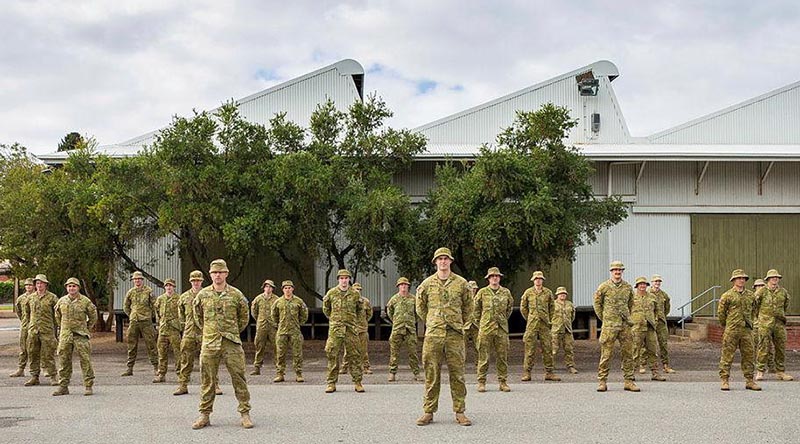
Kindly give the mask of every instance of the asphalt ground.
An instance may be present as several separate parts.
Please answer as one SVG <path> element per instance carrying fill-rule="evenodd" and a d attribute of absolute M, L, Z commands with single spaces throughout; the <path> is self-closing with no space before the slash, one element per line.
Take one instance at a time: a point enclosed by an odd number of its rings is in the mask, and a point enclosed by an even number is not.
<path fill-rule="evenodd" d="M 432 425 L 420 428 L 413 423 L 421 413 L 423 383 L 413 382 L 406 366 L 401 365 L 398 383 L 387 383 L 387 342 L 370 342 L 370 356 L 375 374 L 365 376 L 366 394 L 355 393 L 348 374 L 341 376 L 336 394 L 324 394 L 324 354 L 322 341 L 305 341 L 305 383 L 272 384 L 272 370 L 248 378 L 255 429 L 245 431 L 239 425 L 235 399 L 226 370 L 219 371 L 225 394 L 217 399 L 211 426 L 198 432 L 189 427 L 197 415 L 199 373 L 193 373 L 189 396 L 171 396 L 176 380 L 171 364 L 166 384 L 151 384 L 152 372 L 141 344 L 134 377 L 118 377 L 125 367 L 125 345 L 116 343 L 112 334 L 97 334 L 93 341 L 93 360 L 96 376 L 94 397 L 84 397 L 76 358 L 70 396 L 52 397 L 50 386 L 22 387 L 24 379 L 5 376 L 16 368 L 16 333 L 13 320 L 0 320 L 0 442 L 62 443 L 67 442 L 242 442 L 262 438 L 270 442 L 362 443 L 367 442 L 512 442 L 675 443 L 732 443 L 737 442 L 800 443 L 800 423 L 796 412 L 800 403 L 800 383 L 777 382 L 771 374 L 762 384 L 763 392 L 746 391 L 738 364 L 734 364 L 731 392 L 720 392 L 717 371 L 719 345 L 703 343 L 671 343 L 673 366 L 679 371 L 666 382 L 651 382 L 648 375 L 637 375 L 642 393 L 623 392 L 618 357 L 613 361 L 608 393 L 597 393 L 595 375 L 600 346 L 594 341 L 576 341 L 577 375 L 568 375 L 560 364 L 561 383 L 541 381 L 541 362 L 536 366 L 534 382 L 520 383 L 522 341 L 512 341 L 510 377 L 511 393 L 499 392 L 491 366 L 487 393 L 476 393 L 474 365 L 467 363 L 467 414 L 473 421 L 472 428 L 455 425 L 445 375 L 439 410 Z M 800 352 L 787 351 L 787 366 L 790 371 L 800 368 Z M 251 363 L 252 346 L 245 347 Z"/>

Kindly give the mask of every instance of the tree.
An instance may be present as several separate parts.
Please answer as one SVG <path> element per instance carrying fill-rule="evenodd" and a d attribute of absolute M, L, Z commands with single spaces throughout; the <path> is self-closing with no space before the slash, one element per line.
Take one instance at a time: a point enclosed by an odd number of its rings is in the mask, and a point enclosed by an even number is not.
<path fill-rule="evenodd" d="M 577 248 L 581 245 L 594 242 L 599 231 L 618 223 L 626 217 L 625 206 L 618 197 L 599 199 L 594 196 L 589 180 L 592 170 L 590 162 L 573 147 L 566 146 L 563 141 L 576 123 L 565 108 L 548 104 L 536 111 L 518 112 L 512 125 L 499 134 L 496 147 L 483 146 L 474 162 L 462 164 L 449 163 L 436 169 L 436 184 L 423 207 L 425 228 L 421 231 L 429 236 L 428 245 L 451 246 L 456 266 L 466 275 L 477 276 L 491 266 L 498 266 L 510 275 L 527 265 L 544 267 L 559 259 L 573 259 Z M 428 257 L 421 257 L 419 267 L 426 266 Z"/>
<path fill-rule="evenodd" d="M 80 133 L 76 132 L 69 132 L 59 143 L 57 149 L 58 152 L 75 150 L 82 146 L 86 144 L 86 141 Z"/>

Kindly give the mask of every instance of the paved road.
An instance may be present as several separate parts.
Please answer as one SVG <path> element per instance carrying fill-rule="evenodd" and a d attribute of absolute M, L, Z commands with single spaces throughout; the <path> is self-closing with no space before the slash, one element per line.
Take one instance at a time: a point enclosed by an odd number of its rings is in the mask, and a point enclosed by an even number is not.
<path fill-rule="evenodd" d="M 191 387 L 193 394 L 177 397 L 169 395 L 172 386 L 139 385 L 98 387 L 94 397 L 83 397 L 78 386 L 69 397 L 52 398 L 50 387 L 4 387 L 0 399 L 0 434 L 5 442 L 23 443 L 194 442 L 239 442 L 263 439 L 272 442 L 362 443 L 367 442 L 524 442 L 667 443 L 729 443 L 734 442 L 797 443 L 800 432 L 796 411 L 800 397 L 800 383 L 765 382 L 765 391 L 758 393 L 744 391 L 742 381 L 736 380 L 732 392 L 724 393 L 713 383 L 642 383 L 644 392 L 636 394 L 623 392 L 619 383 L 612 384 L 607 394 L 595 393 L 593 383 L 515 385 L 513 392 L 506 394 L 495 391 L 479 394 L 469 391 L 467 412 L 474 422 L 472 427 L 460 427 L 453 422 L 447 385 L 443 391 L 442 407 L 433 424 L 426 427 L 416 427 L 413 422 L 420 412 L 422 385 L 367 386 L 367 394 L 356 394 L 349 384 L 340 385 L 340 391 L 331 395 L 324 394 L 320 385 L 252 386 L 252 412 L 256 428 L 250 431 L 239 428 L 235 399 L 230 386 L 223 387 L 227 393 L 218 399 L 211 427 L 200 431 L 191 430 L 190 425 L 196 415 L 197 387 Z"/>

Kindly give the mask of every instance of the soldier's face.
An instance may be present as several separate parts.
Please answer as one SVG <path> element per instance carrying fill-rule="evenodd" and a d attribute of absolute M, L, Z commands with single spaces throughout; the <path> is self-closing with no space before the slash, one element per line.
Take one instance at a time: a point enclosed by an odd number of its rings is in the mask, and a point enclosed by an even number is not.
<path fill-rule="evenodd" d="M 499 275 L 490 275 L 488 279 L 490 285 L 494 286 L 498 286 L 500 282 L 501 278 Z"/>
<path fill-rule="evenodd" d="M 562 301 L 566 300 L 567 295 L 564 293 L 562 293 L 558 295 L 558 300 Z"/>
<path fill-rule="evenodd" d="M 436 258 L 435 263 L 438 271 L 449 271 L 452 261 L 448 256 L 440 256 Z"/>
<path fill-rule="evenodd" d="M 637 290 L 641 292 L 642 292 L 646 291 L 647 287 L 647 284 L 645 283 L 640 283 L 636 285 Z"/>
<path fill-rule="evenodd" d="M 72 296 L 76 295 L 78 292 L 79 288 L 77 285 L 73 284 L 67 284 L 66 287 L 67 293 Z"/>
<path fill-rule="evenodd" d="M 744 284 L 745 286 L 746 278 L 742 277 L 738 277 L 740 278 L 735 278 L 733 281 L 734 286 L 738 288 L 743 288 Z"/>
<path fill-rule="evenodd" d="M 537 287 L 541 287 L 543 284 L 544 280 L 541 278 L 535 278 L 534 281 L 534 285 Z"/>
<path fill-rule="evenodd" d="M 229 272 L 221 271 L 213 271 L 211 272 L 210 273 L 211 277 L 214 284 L 221 284 L 225 283 L 228 273 Z"/>
<path fill-rule="evenodd" d="M 201 289 L 203 281 L 199 280 L 195 279 L 197 280 L 192 280 L 191 283 L 192 289 L 196 291 Z"/>
<path fill-rule="evenodd" d="M 294 287 L 290 286 L 284 286 L 282 289 L 284 297 L 286 297 L 288 298 L 293 296 Z"/>
<path fill-rule="evenodd" d="M 399 292 L 399 294 L 404 295 L 404 296 L 408 294 L 409 293 L 410 285 L 406 284 L 401 284 L 398 286 Z"/>
<path fill-rule="evenodd" d="M 30 293 L 34 291 L 34 285 L 30 284 L 26 284 L 25 286 L 24 284 L 25 291 L 28 293 Z"/>
<path fill-rule="evenodd" d="M 134 278 L 133 281 L 135 287 L 138 288 L 142 287 L 144 282 L 144 279 L 142 278 Z"/>
<path fill-rule="evenodd" d="M 42 293 L 46 291 L 48 286 L 48 284 L 42 281 L 35 281 L 35 284 L 34 284 L 37 291 L 38 292 Z"/>
<path fill-rule="evenodd" d="M 778 284 L 780 280 L 780 278 L 776 277 L 772 277 L 767 280 L 767 283 L 769 287 L 769 288 L 774 289 Z"/>
<path fill-rule="evenodd" d="M 269 295 L 273 293 L 273 290 L 271 285 L 265 285 L 263 289 L 265 293 L 265 294 Z"/>
<path fill-rule="evenodd" d="M 616 268 L 612 270 L 611 271 L 611 275 L 614 280 L 619 280 L 621 279 L 623 274 L 623 270 L 621 269 Z"/>
<path fill-rule="evenodd" d="M 658 280 L 654 281 L 652 281 L 652 286 L 654 290 L 659 290 L 661 285 L 662 281 Z"/>
<path fill-rule="evenodd" d="M 347 290 L 349 288 L 350 284 L 350 278 L 346 276 L 341 276 L 339 277 L 338 278 L 338 287 L 343 290 Z"/>
<path fill-rule="evenodd" d="M 170 295 L 174 294 L 175 287 L 174 286 L 170 284 L 166 284 L 165 287 L 164 287 L 167 294 Z"/>

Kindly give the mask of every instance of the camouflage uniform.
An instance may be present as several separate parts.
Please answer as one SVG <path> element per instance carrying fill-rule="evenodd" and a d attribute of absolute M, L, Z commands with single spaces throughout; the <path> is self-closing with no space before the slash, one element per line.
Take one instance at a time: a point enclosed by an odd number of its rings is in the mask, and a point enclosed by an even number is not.
<path fill-rule="evenodd" d="M 575 317 L 575 312 L 574 305 L 568 300 L 561 301 L 556 299 L 554 303 L 554 311 L 551 324 L 553 362 L 559 350 L 563 348 L 565 364 L 570 369 L 575 369 L 574 353 L 573 324 Z"/>
<path fill-rule="evenodd" d="M 473 324 L 478 323 L 480 327 L 478 337 L 479 361 L 477 371 L 477 380 L 485 383 L 487 375 L 489 357 L 493 350 L 495 354 L 497 375 L 499 382 L 506 382 L 508 374 L 508 351 L 509 345 L 508 328 L 508 320 L 513 310 L 513 297 L 508 289 L 501 286 L 497 289 L 486 286 L 478 291 L 474 298 Z"/>
<path fill-rule="evenodd" d="M 667 325 L 667 316 L 671 309 L 671 305 L 670 296 L 664 291 L 660 289 L 657 291 L 651 289 L 647 290 L 655 297 L 656 307 L 656 330 L 658 345 L 660 361 L 665 368 L 669 366 L 669 356 L 668 345 L 669 333 Z M 636 362 L 640 365 L 644 365 L 644 356 L 640 356 L 640 359 Z"/>
<path fill-rule="evenodd" d="M 153 318 L 155 310 L 155 298 L 150 287 L 146 286 L 139 288 L 131 288 L 127 293 L 124 299 L 124 311 L 129 318 L 129 327 L 127 333 L 127 366 L 130 371 L 133 368 L 137 357 L 139 339 L 140 335 L 144 339 L 146 346 L 149 359 L 154 368 L 158 366 L 158 356 L 156 346 L 156 337 L 153 325 Z"/>
<path fill-rule="evenodd" d="M 416 329 L 415 296 L 410 293 L 406 296 L 396 294 L 389 299 L 386 309 L 388 316 L 392 323 L 392 331 L 389 339 L 390 347 L 389 372 L 396 375 L 398 368 L 398 357 L 401 347 L 407 347 L 409 365 L 415 377 L 419 375 L 420 371 L 417 353 L 417 334 Z"/>
<path fill-rule="evenodd" d="M 77 351 L 84 380 L 84 386 L 90 389 L 93 385 L 94 375 L 91 360 L 91 348 L 89 331 L 94 328 L 98 318 L 96 306 L 84 295 L 79 294 L 74 299 L 68 295 L 59 299 L 55 309 L 56 322 L 60 324 L 60 329 L 58 349 L 59 361 L 59 385 L 64 388 L 68 387 L 72 373 L 72 360 L 73 350 Z M 73 281 L 77 285 L 77 278 Z"/>
<path fill-rule="evenodd" d="M 24 370 L 28 363 L 28 354 L 27 341 L 30 316 L 30 311 L 28 305 L 28 299 L 34 292 L 21 294 L 15 302 L 14 309 L 20 321 L 20 328 L 19 343 L 20 351 L 18 357 L 18 367 L 20 371 L 17 372 L 20 377 L 24 374 Z"/>
<path fill-rule="evenodd" d="M 180 377 L 181 335 L 182 328 L 184 324 L 181 323 L 179 311 L 180 299 L 180 295 L 173 293 L 170 297 L 166 293 L 159 296 L 155 302 L 155 307 L 158 318 L 158 337 L 157 341 L 158 359 L 158 378 L 162 379 L 167 372 L 168 362 L 168 353 L 170 348 L 172 349 L 175 365 L 176 374 Z"/>
<path fill-rule="evenodd" d="M 364 315 L 363 317 L 358 318 L 358 322 L 356 328 L 358 335 L 358 345 L 360 349 L 360 353 L 363 373 L 371 373 L 368 351 L 369 336 L 368 331 L 368 324 L 374 313 L 370 301 L 365 297 L 361 296 L 360 301 Z M 349 349 L 345 343 L 343 361 L 341 372 L 345 373 L 350 366 Z"/>
<path fill-rule="evenodd" d="M 191 373 L 193 371 L 195 358 L 202 342 L 202 331 L 194 322 L 194 301 L 196 294 L 191 288 L 180 295 L 178 307 L 179 309 L 179 321 L 183 326 L 183 336 L 181 340 L 181 349 L 180 368 L 178 372 L 178 379 L 180 384 L 185 385 L 190 381 Z"/>
<path fill-rule="evenodd" d="M 785 288 L 779 286 L 774 290 L 764 287 L 755 292 L 755 300 L 758 328 L 758 341 L 760 345 L 758 353 L 758 371 L 762 372 L 766 371 L 768 362 L 770 345 L 774 345 L 775 369 L 780 373 L 785 372 L 786 320 L 786 312 L 789 306 L 790 296 Z"/>
<path fill-rule="evenodd" d="M 344 346 L 351 351 L 349 368 L 352 379 L 356 384 L 360 384 L 362 380 L 362 370 L 358 331 L 358 324 L 360 320 L 366 317 L 360 295 L 351 287 L 344 291 L 336 287 L 329 290 L 323 298 L 323 312 L 329 320 L 329 331 L 325 349 L 327 357 L 327 374 L 326 381 L 329 386 L 337 382 L 339 373 L 339 355 Z"/>
<path fill-rule="evenodd" d="M 606 382 L 609 372 L 609 362 L 612 356 L 614 344 L 617 340 L 620 344 L 622 360 L 622 368 L 625 381 L 633 381 L 634 377 L 633 346 L 633 341 L 631 328 L 633 324 L 629 316 L 633 305 L 633 291 L 629 283 L 623 280 L 616 283 L 610 279 L 600 284 L 594 296 L 593 304 L 596 315 L 602 323 L 602 329 L 600 338 L 601 354 L 598 370 L 598 381 Z"/>
<path fill-rule="evenodd" d="M 28 304 L 30 315 L 27 343 L 31 376 L 38 379 L 40 368 L 44 368 L 46 373 L 55 381 L 56 376 L 55 355 L 57 345 L 56 334 L 55 304 L 59 301 L 55 294 L 47 291 L 41 296 L 38 292 L 31 294 L 28 298 Z"/>
<path fill-rule="evenodd" d="M 303 337 L 300 326 L 307 321 L 309 316 L 309 311 L 307 306 L 301 298 L 294 296 L 289 299 L 285 297 L 280 297 L 272 304 L 271 311 L 272 324 L 277 325 L 276 369 L 279 376 L 283 376 L 286 368 L 286 357 L 287 349 L 291 347 L 293 358 L 293 368 L 297 376 L 302 376 L 303 360 L 302 350 L 303 342 Z"/>
<path fill-rule="evenodd" d="M 479 325 L 474 323 L 471 318 L 465 327 L 465 346 L 467 350 L 471 350 L 474 355 L 475 363 L 476 369 L 478 365 L 478 348 L 477 344 L 478 338 Z M 474 301 L 474 296 L 477 292 L 478 288 L 476 281 L 469 281 L 470 288 L 473 293 L 473 299 Z M 474 314 L 474 307 L 473 312 Z"/>
<path fill-rule="evenodd" d="M 640 359 L 646 360 L 649 364 L 654 378 L 659 378 L 659 368 L 657 356 L 658 343 L 656 329 L 656 306 L 657 304 L 655 295 L 645 290 L 641 291 L 637 289 L 634 293 L 633 300 L 633 305 L 631 309 L 631 319 L 633 323 L 634 362 L 640 362 Z M 641 278 L 637 280 L 637 285 L 641 280 Z M 647 283 L 646 278 L 642 281 Z"/>
<path fill-rule="evenodd" d="M 254 340 L 255 351 L 255 355 L 253 364 L 256 369 L 255 374 L 260 374 L 260 369 L 263 364 L 264 358 L 268 349 L 275 357 L 276 347 L 276 337 L 277 327 L 272 318 L 272 313 L 271 309 L 273 304 L 279 297 L 273 293 L 269 295 L 262 293 L 255 297 L 251 304 L 251 315 L 256 321 L 256 332 Z"/>
<path fill-rule="evenodd" d="M 551 321 L 554 311 L 554 297 L 552 292 L 549 288 L 545 287 L 537 291 L 535 287 L 530 287 L 524 293 L 520 302 L 520 310 L 522 315 L 527 321 L 526 328 L 523 338 L 524 347 L 523 380 L 529 380 L 529 375 L 535 364 L 537 343 L 538 340 L 542 353 L 542 358 L 546 374 L 552 374 L 554 369 L 551 330 Z"/>
<path fill-rule="evenodd" d="M 752 329 L 757 309 L 753 292 L 747 289 L 740 292 L 732 287 L 721 296 L 718 308 L 718 320 L 724 329 L 719 367 L 720 378 L 726 381 L 730 378 L 730 370 L 736 349 L 740 349 L 741 357 L 741 367 L 745 378 L 749 381 L 753 379 L 754 373 L 754 349 Z"/>

